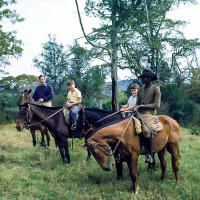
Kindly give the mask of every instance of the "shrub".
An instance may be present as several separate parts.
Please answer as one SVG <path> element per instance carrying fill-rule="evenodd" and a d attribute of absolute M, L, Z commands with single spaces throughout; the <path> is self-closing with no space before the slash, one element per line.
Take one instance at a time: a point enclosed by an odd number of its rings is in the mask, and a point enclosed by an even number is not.
<path fill-rule="evenodd" d="M 200 137 L 200 127 L 198 126 L 191 126 L 190 129 L 191 132 L 189 132 L 193 135 L 199 135 Z"/>

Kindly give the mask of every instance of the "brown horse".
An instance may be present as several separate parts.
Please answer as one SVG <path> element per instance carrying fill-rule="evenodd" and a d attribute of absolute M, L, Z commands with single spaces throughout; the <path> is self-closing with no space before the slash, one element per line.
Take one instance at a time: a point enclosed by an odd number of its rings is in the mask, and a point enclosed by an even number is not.
<path fill-rule="evenodd" d="M 98 163 L 105 171 L 110 171 L 110 159 L 115 151 L 118 150 L 123 156 L 128 166 L 133 185 L 132 189 L 134 193 L 138 193 L 137 179 L 138 157 L 141 152 L 141 142 L 140 135 L 137 135 L 135 129 L 135 123 L 129 118 L 119 122 L 111 124 L 94 131 L 94 133 L 86 142 L 85 146 L 87 146 Z M 161 174 L 161 180 L 164 180 L 166 177 L 166 167 L 165 152 L 166 148 L 171 155 L 172 166 L 176 181 L 178 178 L 178 170 L 179 148 L 179 125 L 173 119 L 169 117 L 164 115 L 157 116 L 163 125 L 163 130 L 154 135 L 152 139 L 152 152 L 157 153 L 160 161 L 162 173 Z M 113 153 L 111 153 L 111 145 L 116 144 L 113 150 Z"/>
<path fill-rule="evenodd" d="M 24 127 L 29 128 L 31 133 L 32 137 L 33 146 L 36 146 L 36 136 L 35 131 L 38 130 L 40 131 L 41 135 L 41 143 L 40 141 L 41 146 L 46 146 L 45 140 L 45 136 L 46 136 L 47 144 L 47 146 L 50 146 L 50 136 L 47 127 L 46 127 L 40 123 L 37 123 L 37 120 L 34 119 L 32 115 L 29 116 L 27 111 L 28 110 L 23 107 L 19 107 L 18 119 L 16 125 L 17 132 L 18 131 L 22 131 Z M 21 92 L 19 105 L 23 105 L 25 103 L 31 103 L 35 104 L 36 102 L 30 97 L 31 90 L 25 90 Z M 35 124 L 29 127 L 28 126 L 29 123 Z"/>

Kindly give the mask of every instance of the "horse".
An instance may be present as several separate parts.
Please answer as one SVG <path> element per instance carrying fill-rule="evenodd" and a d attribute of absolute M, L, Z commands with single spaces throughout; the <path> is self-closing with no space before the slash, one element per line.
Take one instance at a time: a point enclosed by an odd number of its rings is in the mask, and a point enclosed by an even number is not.
<path fill-rule="evenodd" d="M 35 131 L 38 130 L 40 131 L 41 135 L 41 143 L 40 141 L 41 146 L 46 146 L 45 141 L 45 137 L 46 135 L 47 145 L 48 146 L 50 146 L 50 136 L 47 127 L 46 127 L 42 124 L 37 122 L 32 115 L 29 116 L 27 111 L 28 110 L 23 107 L 19 107 L 18 119 L 16 123 L 16 127 L 17 131 L 22 131 L 24 127 L 29 128 L 31 133 L 32 137 L 33 146 L 36 146 L 36 136 Z M 36 103 L 33 99 L 30 94 L 31 92 L 31 90 L 23 90 L 25 91 L 21 91 L 20 100 L 18 104 L 18 105 L 22 105 L 26 103 L 31 103 L 35 104 Z M 30 126 L 26 126 L 31 123 L 33 124 Z"/>
<path fill-rule="evenodd" d="M 88 137 L 89 138 L 93 130 L 111 122 L 117 119 L 122 119 L 122 117 L 121 112 L 114 112 L 101 109 L 97 108 L 84 108 L 82 107 L 79 112 L 79 115 L 77 125 L 77 130 L 81 131 L 86 141 Z M 90 158 L 91 154 L 88 150 L 88 154 L 86 160 L 88 161 Z M 117 156 L 117 153 L 116 154 Z"/>
<path fill-rule="evenodd" d="M 65 121 L 65 118 L 63 114 L 63 109 L 66 107 L 49 107 L 41 105 L 35 104 L 29 104 L 25 103 L 24 105 L 20 105 L 20 107 L 24 107 L 24 108 L 28 109 L 28 113 L 33 115 L 34 119 L 46 126 L 54 138 L 56 144 L 59 148 L 60 153 L 62 160 L 64 164 L 69 163 L 70 163 L 70 157 L 68 143 L 68 138 L 72 137 L 72 132 L 71 132 L 69 127 Z M 32 124 L 28 125 L 31 126 L 31 125 Z"/>
<path fill-rule="evenodd" d="M 33 117 L 31 113 L 30 117 L 27 109 L 23 107 L 19 107 L 18 119 L 16 123 L 16 127 L 17 131 L 22 131 L 24 127 L 26 127 L 31 130 L 30 131 L 32 136 L 33 147 L 34 146 L 35 148 L 36 144 L 36 133 L 35 135 L 36 130 L 39 130 L 41 134 L 41 140 L 40 144 L 42 147 L 46 147 L 45 138 L 46 135 L 47 145 L 49 148 L 50 144 L 50 136 L 47 127 L 46 127 L 37 121 L 33 118 Z M 27 125 L 32 123 L 33 125 L 29 127 L 29 126 Z"/>
<path fill-rule="evenodd" d="M 137 177 L 138 159 L 139 155 L 141 154 L 142 146 L 140 135 L 136 134 L 135 125 L 131 117 L 126 119 L 119 122 L 114 122 L 109 125 L 100 128 L 93 131 L 92 136 L 86 141 L 85 145 L 90 151 L 101 168 L 106 171 L 110 171 L 110 159 L 117 149 L 123 156 L 128 166 L 133 185 L 131 190 L 135 193 L 138 193 Z M 166 168 L 165 151 L 167 150 L 171 155 L 171 159 L 175 180 L 178 181 L 178 170 L 179 148 L 179 136 L 180 132 L 178 123 L 171 118 L 165 115 L 159 115 L 158 117 L 159 121 L 163 124 L 163 129 L 153 136 L 152 141 L 152 153 L 158 153 L 158 159 L 159 157 L 162 172 L 161 173 L 161 180 L 166 180 Z M 114 150 L 113 148 L 113 144 L 115 144 Z"/>

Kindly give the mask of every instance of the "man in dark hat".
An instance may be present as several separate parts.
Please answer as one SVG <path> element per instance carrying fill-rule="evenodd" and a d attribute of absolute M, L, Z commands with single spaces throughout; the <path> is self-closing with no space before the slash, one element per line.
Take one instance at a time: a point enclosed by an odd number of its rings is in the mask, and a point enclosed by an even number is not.
<path fill-rule="evenodd" d="M 147 153 L 145 162 L 149 163 L 153 163 L 152 152 L 152 148 L 151 131 L 152 133 L 151 125 L 155 124 L 156 118 L 156 109 L 160 108 L 161 94 L 160 89 L 158 86 L 154 86 L 151 82 L 157 80 L 157 76 L 150 70 L 148 69 L 144 69 L 143 72 L 138 78 L 140 78 L 142 82 L 143 86 L 139 88 L 137 95 L 137 98 L 136 107 L 138 110 L 140 115 L 140 119 L 142 126 L 142 130 L 144 138 L 144 144 L 146 148 Z"/>

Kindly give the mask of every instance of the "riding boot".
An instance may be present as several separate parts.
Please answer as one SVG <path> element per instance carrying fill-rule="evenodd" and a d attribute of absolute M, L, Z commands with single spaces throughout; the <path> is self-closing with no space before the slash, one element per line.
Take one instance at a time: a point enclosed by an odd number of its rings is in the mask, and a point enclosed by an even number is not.
<path fill-rule="evenodd" d="M 145 138 L 145 144 L 147 152 L 146 159 L 145 158 L 145 163 L 153 163 L 152 150 L 152 141 L 150 136 L 149 138 Z"/>

